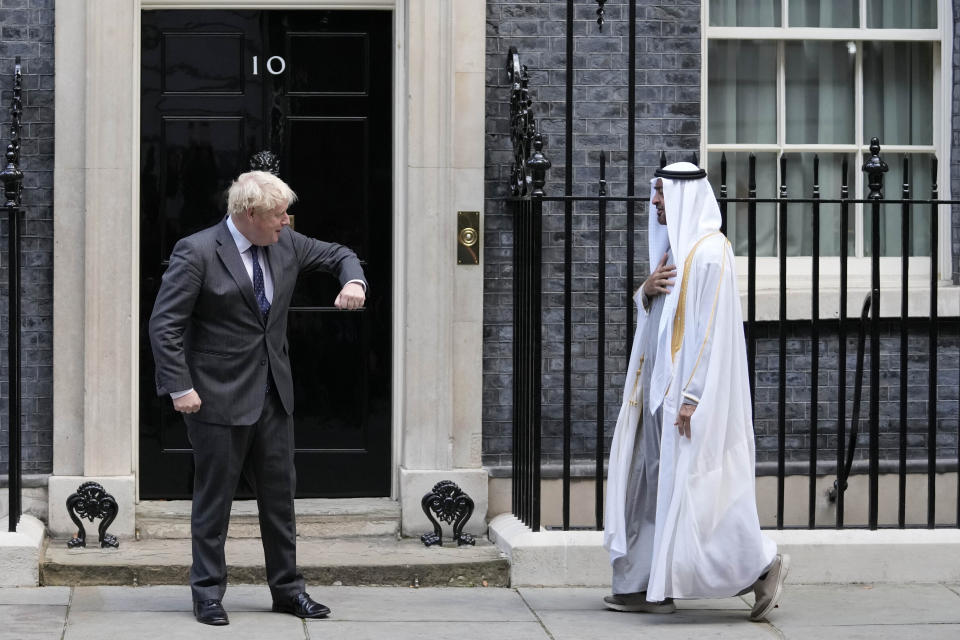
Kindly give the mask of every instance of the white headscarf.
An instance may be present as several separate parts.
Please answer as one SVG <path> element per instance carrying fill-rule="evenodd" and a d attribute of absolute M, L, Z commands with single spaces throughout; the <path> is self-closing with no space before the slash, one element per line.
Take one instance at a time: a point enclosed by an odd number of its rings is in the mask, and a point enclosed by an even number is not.
<path fill-rule="evenodd" d="M 651 411 L 655 411 L 663 401 L 673 377 L 673 363 L 670 349 L 674 316 L 678 305 L 684 265 L 688 254 L 698 240 L 707 235 L 719 231 L 722 221 L 719 208 L 711 187 L 706 178 L 687 180 L 655 177 L 651 181 L 651 203 L 649 207 L 649 253 L 651 270 L 657 265 L 668 249 L 672 249 L 674 263 L 677 269 L 674 286 L 666 298 L 658 329 L 658 353 L 651 379 Z M 666 222 L 665 227 L 657 222 L 657 211 L 652 202 L 657 180 L 662 180 Z M 677 162 L 663 168 L 667 171 L 693 173 L 700 169 L 690 162 Z"/>

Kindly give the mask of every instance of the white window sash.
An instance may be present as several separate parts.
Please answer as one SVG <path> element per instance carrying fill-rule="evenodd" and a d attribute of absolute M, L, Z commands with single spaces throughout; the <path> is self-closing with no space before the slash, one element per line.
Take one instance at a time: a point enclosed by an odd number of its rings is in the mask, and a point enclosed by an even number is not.
<path fill-rule="evenodd" d="M 710 40 L 734 39 L 743 40 L 779 40 L 906 41 L 935 43 L 933 78 L 933 145 L 881 145 L 881 154 L 908 153 L 934 154 L 939 159 L 937 180 L 940 199 L 951 199 L 950 166 L 951 153 L 952 77 L 953 22 L 952 5 L 938 1 L 938 29 L 897 29 L 778 27 L 725 27 L 709 26 L 708 2 L 701 2 L 701 49 L 702 53 L 701 94 L 701 140 L 700 157 L 707 158 L 707 153 L 722 152 L 776 153 L 778 177 L 780 154 L 795 152 L 844 153 L 869 153 L 869 140 L 863 140 L 863 46 L 857 46 L 855 78 L 855 144 L 840 145 L 784 144 L 783 132 L 785 125 L 783 97 L 785 75 L 782 45 L 778 47 L 777 92 L 777 128 L 778 144 L 708 144 L 708 45 Z M 952 273 L 951 220 L 950 206 L 940 206 L 938 218 L 938 271 L 948 279 Z M 864 205 L 856 205 L 850 210 L 855 226 L 855 250 L 848 263 L 852 276 L 854 268 L 869 273 L 870 257 L 864 257 Z M 850 195 L 856 199 L 864 193 L 865 179 L 858 161 L 850 165 Z M 777 258 L 757 258 L 758 279 L 765 279 L 778 271 Z M 801 280 L 790 277 L 791 286 L 809 286 L 809 270 L 804 284 L 801 270 L 796 272 Z M 890 192 L 891 185 L 885 185 L 886 195 L 893 200 L 900 197 L 898 185 Z M 860 25 L 866 25 L 866 1 L 860 1 Z M 785 25 L 789 17 L 788 0 L 782 0 L 782 19 Z M 810 262 L 811 257 L 788 257 L 788 266 L 793 260 Z M 931 195 L 914 193 L 914 199 L 927 199 Z M 917 257 L 925 262 L 929 279 L 929 257 Z M 899 263 L 900 257 L 881 258 L 881 265 L 888 259 Z M 746 274 L 746 262 L 743 256 L 744 264 L 739 273 Z M 915 272 L 911 267 L 911 281 Z"/>
<path fill-rule="evenodd" d="M 868 29 L 795 27 L 727 27 L 709 26 L 704 30 L 707 40 L 775 40 L 782 41 L 805 40 L 842 41 L 923 41 L 940 42 L 942 35 L 941 29 Z M 708 10 L 704 3 L 704 11 Z"/>
<path fill-rule="evenodd" d="M 812 315 L 812 259 L 808 257 L 787 257 L 787 320 L 811 319 Z M 756 299 L 756 321 L 779 321 L 779 259 L 772 257 L 759 257 L 757 262 Z M 908 261 L 908 316 L 915 318 L 930 317 L 930 257 L 910 257 Z M 840 286 L 840 261 L 838 257 L 820 258 L 820 271 L 818 296 L 820 318 L 839 318 Z M 901 257 L 881 257 L 880 264 L 881 317 L 901 317 Z M 864 299 L 871 291 L 871 265 L 869 260 L 851 258 L 848 262 L 847 293 L 847 318 L 859 317 Z M 960 288 L 950 282 L 949 273 L 940 272 L 937 282 L 937 307 L 939 317 L 957 317 L 960 313 Z M 736 256 L 735 262 L 743 319 L 748 320 L 747 257 Z"/>
<path fill-rule="evenodd" d="M 757 267 L 757 289 L 779 289 L 779 258 L 768 256 L 756 257 Z M 908 260 L 908 281 L 911 287 L 929 287 L 930 277 L 930 258 L 926 256 L 910 256 Z M 871 259 L 856 259 L 851 256 L 848 260 L 848 286 L 866 287 L 870 286 L 871 272 Z M 824 256 L 819 258 L 820 272 L 821 287 L 840 287 L 840 256 Z M 787 260 L 787 282 L 798 277 L 809 283 L 812 276 L 813 259 L 809 256 L 789 256 Z M 882 287 L 900 283 L 902 258 L 898 256 L 880 257 L 880 274 Z M 736 260 L 738 278 L 744 279 L 743 285 L 746 286 L 747 267 L 748 257 L 737 255 Z M 949 274 L 939 273 L 945 277 L 938 277 L 939 282 L 949 282 Z"/>

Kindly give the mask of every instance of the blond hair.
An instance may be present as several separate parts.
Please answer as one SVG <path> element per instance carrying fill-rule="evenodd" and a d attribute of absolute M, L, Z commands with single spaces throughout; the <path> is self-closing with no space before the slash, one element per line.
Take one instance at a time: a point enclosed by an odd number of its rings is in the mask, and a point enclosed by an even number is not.
<path fill-rule="evenodd" d="M 273 174 L 263 171 L 252 171 L 240 174 L 228 189 L 228 198 L 227 209 L 231 216 L 240 215 L 249 210 L 256 212 L 269 212 L 280 206 L 288 207 L 296 201 L 297 196 L 287 184 Z"/>

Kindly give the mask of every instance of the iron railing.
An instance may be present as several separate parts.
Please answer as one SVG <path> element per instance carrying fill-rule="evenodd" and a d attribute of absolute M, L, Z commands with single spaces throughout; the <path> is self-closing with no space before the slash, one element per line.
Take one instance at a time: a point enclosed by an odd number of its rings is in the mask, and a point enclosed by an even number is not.
<path fill-rule="evenodd" d="M 541 205 L 546 172 L 550 165 L 542 153 L 542 140 L 533 117 L 528 87 L 529 81 L 526 67 L 521 65 L 516 48 L 511 48 L 507 62 L 508 76 L 513 86 L 511 97 L 511 134 L 514 150 L 514 163 L 511 175 L 511 192 L 517 204 L 514 214 L 514 235 L 515 239 L 513 293 L 514 300 L 526 313 L 514 315 L 513 442 L 512 466 L 515 471 L 512 498 L 514 510 L 526 522 L 539 528 L 540 437 L 529 425 L 540 424 L 539 382 L 541 375 L 541 360 L 539 356 L 541 340 Z"/>
<path fill-rule="evenodd" d="M 757 207 L 761 204 L 775 205 L 778 224 L 779 300 L 777 322 L 776 527 L 785 528 L 787 461 L 787 340 L 799 331 L 808 333 L 810 348 L 808 491 L 808 528 L 827 525 L 817 521 L 818 477 L 826 465 L 838 476 L 829 498 L 836 502 L 836 519 L 828 526 L 844 528 L 844 495 L 858 437 L 860 382 L 856 386 L 849 445 L 847 441 L 847 335 L 859 329 L 861 380 L 865 345 L 869 341 L 869 406 L 867 422 L 868 528 L 879 528 L 881 326 L 880 227 L 882 205 L 897 205 L 902 212 L 900 281 L 899 348 L 898 513 L 897 526 L 906 527 L 908 423 L 907 390 L 910 322 L 925 323 L 928 335 L 927 426 L 926 441 L 927 527 L 936 527 L 937 381 L 938 336 L 947 321 L 938 317 L 938 208 L 960 201 L 939 199 L 936 158 L 930 167 L 932 189 L 928 198 L 916 199 L 910 192 L 908 160 L 904 160 L 904 183 L 898 200 L 883 197 L 883 173 L 888 169 L 880 157 L 879 140 L 873 138 L 870 157 L 861 169 L 868 175 L 869 194 L 864 198 L 850 198 L 848 161 L 843 161 L 839 177 L 840 198 L 821 197 L 820 160 L 814 157 L 811 197 L 793 197 L 787 190 L 788 156 L 780 157 L 779 193 L 773 198 L 757 197 L 756 158 L 749 157 L 749 190 L 746 198 L 728 196 L 726 157 L 721 158 L 721 183 L 718 196 L 725 232 L 730 202 L 747 204 L 747 314 L 745 326 L 752 400 L 756 406 L 757 336 L 761 324 L 757 319 Z M 633 317 L 635 210 L 646 206 L 648 198 L 634 196 L 633 135 L 628 136 L 627 196 L 608 194 L 605 153 L 599 153 L 599 175 L 595 195 L 572 196 L 572 171 L 565 171 L 565 196 L 544 195 L 547 162 L 532 114 L 526 72 L 513 48 L 507 62 L 513 88 L 512 109 L 515 162 L 513 175 L 514 261 L 513 513 L 536 531 L 541 525 L 541 468 L 543 464 L 543 257 L 545 237 L 560 237 L 563 245 L 562 324 L 562 511 L 559 527 L 571 528 L 572 402 L 571 376 L 582 374 L 573 364 L 572 298 L 575 293 L 571 273 L 577 265 L 572 257 L 573 230 L 596 223 L 596 272 L 590 293 L 595 295 L 595 363 L 587 373 L 596 380 L 595 443 L 591 477 L 595 484 L 595 528 L 602 528 L 606 450 L 605 443 L 614 423 L 607 414 L 607 329 L 617 327 L 607 321 L 607 311 L 615 307 L 626 322 L 616 333 L 623 335 L 627 354 L 632 343 Z M 836 319 L 820 318 L 820 242 L 812 242 L 809 322 L 788 319 L 788 251 L 787 220 L 802 216 L 816 240 L 821 235 L 821 207 L 825 205 L 840 206 L 840 229 L 850 229 L 851 207 L 862 206 L 871 228 L 870 285 L 863 318 L 847 318 L 849 253 L 846 239 L 840 242 L 839 306 Z M 834 464 L 820 464 L 819 406 L 820 348 L 824 334 L 837 330 L 837 388 L 836 453 Z M 930 214 L 929 315 L 911 318 L 909 311 L 910 220 L 925 207 Z M 608 259 L 607 236 L 614 231 L 624 231 L 626 243 L 626 273 L 621 305 L 609 305 L 606 286 Z M 563 233 L 544 234 L 545 217 L 563 215 Z M 621 230 L 609 226 L 608 207 L 615 203 L 625 214 Z M 960 528 L 960 476 L 958 472 L 957 523 Z M 566 147 L 567 168 L 573 165 L 569 143 Z M 567 140 L 571 140 L 571 118 L 567 118 Z M 578 206 L 590 209 L 581 215 Z M 951 462 L 960 470 L 960 459 Z"/>
<path fill-rule="evenodd" d="M 8 225 L 8 339 L 8 388 L 9 406 L 8 410 L 9 428 L 8 451 L 9 531 L 15 533 L 22 510 L 21 427 L 20 362 L 20 257 L 22 212 L 21 201 L 23 174 L 19 168 L 20 138 L 22 106 L 22 77 L 20 60 L 16 57 L 11 106 L 10 142 L 6 149 L 6 164 L 0 175 L 4 188 L 4 207 L 7 213 Z"/>

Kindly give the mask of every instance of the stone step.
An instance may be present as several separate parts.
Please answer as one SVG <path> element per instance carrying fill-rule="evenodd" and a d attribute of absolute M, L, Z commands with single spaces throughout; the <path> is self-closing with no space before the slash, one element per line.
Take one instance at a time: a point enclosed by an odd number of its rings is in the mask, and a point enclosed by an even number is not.
<path fill-rule="evenodd" d="M 305 538 L 331 538 L 361 536 L 398 536 L 400 524 L 400 507 L 398 502 L 389 498 L 353 498 L 349 499 L 297 499 L 295 503 L 298 535 Z M 190 535 L 190 517 L 192 501 L 187 500 L 169 501 L 141 501 L 136 507 L 136 526 L 140 539 L 188 539 Z M 228 534 L 230 538 L 256 538 L 260 536 L 257 504 L 255 500 L 237 500 L 233 503 Z"/>
<path fill-rule="evenodd" d="M 458 547 L 446 539 L 444 547 L 424 547 L 420 540 L 391 537 L 334 538 L 332 539 L 298 538 L 298 567 L 310 585 L 465 586 L 509 586 L 509 562 L 487 539 L 478 539 L 475 546 Z M 120 549 L 104 550 L 96 548 L 96 533 L 88 539 L 89 549 L 66 549 L 66 540 L 49 539 L 40 564 L 40 581 L 42 585 L 88 586 L 93 585 L 188 585 L 191 550 L 189 539 L 165 539 L 121 540 Z M 229 539 L 226 544 L 229 582 L 233 584 L 266 584 L 262 545 L 259 540 L 247 538 Z"/>

